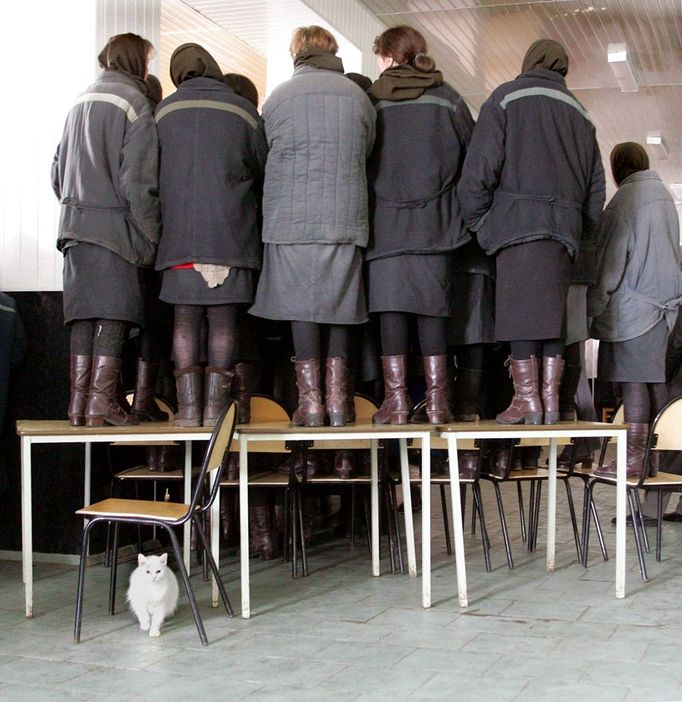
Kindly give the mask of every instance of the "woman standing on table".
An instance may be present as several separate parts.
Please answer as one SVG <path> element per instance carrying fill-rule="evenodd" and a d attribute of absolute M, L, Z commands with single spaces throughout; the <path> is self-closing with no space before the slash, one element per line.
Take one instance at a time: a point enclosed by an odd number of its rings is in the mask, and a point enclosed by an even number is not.
<path fill-rule="evenodd" d="M 342 426 L 352 419 L 353 398 L 348 391 L 348 327 L 367 321 L 362 274 L 362 247 L 366 246 L 368 237 L 366 160 L 374 141 L 375 114 L 369 99 L 358 86 L 344 76 L 342 61 L 335 56 L 338 46 L 332 34 L 319 26 L 297 28 L 293 35 L 290 50 L 295 65 L 293 77 L 275 89 L 262 108 L 270 151 L 265 176 L 263 207 L 264 262 L 252 314 L 265 318 L 291 321 L 294 345 L 298 406 L 292 417 L 296 425 L 321 426 L 325 413 L 321 390 L 322 331 L 326 337 L 326 413 L 332 426 Z"/>
<path fill-rule="evenodd" d="M 71 327 L 71 397 L 68 414 L 72 426 L 92 426 L 137 424 L 137 418 L 128 414 L 118 401 L 117 392 L 122 350 L 129 325 L 140 326 L 144 323 L 141 267 L 152 265 L 158 240 L 160 219 L 158 193 L 158 138 L 144 83 L 149 55 L 152 49 L 150 42 L 135 34 L 121 34 L 111 38 L 100 56 L 104 71 L 70 110 L 52 168 L 53 188 L 62 205 L 57 246 L 64 254 L 64 319 Z"/>
<path fill-rule="evenodd" d="M 449 422 L 448 395 L 447 328 L 451 305 L 452 251 L 471 239 L 461 218 L 456 188 L 473 126 L 473 120 L 465 103 L 456 91 L 445 83 L 433 60 L 427 54 L 426 42 L 420 33 L 408 26 L 389 28 L 376 39 L 374 49 L 382 76 L 368 89 L 377 110 L 377 140 L 368 168 L 371 192 L 371 241 L 367 250 L 370 312 L 379 313 L 381 333 L 385 400 L 373 419 L 375 423 L 405 424 L 411 407 L 406 385 L 409 315 L 416 317 L 426 382 L 426 412 L 430 423 Z"/>
<path fill-rule="evenodd" d="M 621 383 L 625 420 L 627 424 L 627 475 L 638 476 L 641 472 L 650 423 L 667 399 L 665 370 L 667 339 L 675 323 L 682 296 L 679 247 L 679 224 L 675 203 L 655 171 L 649 170 L 649 159 L 643 147 L 637 143 L 626 142 L 616 145 L 611 154 L 611 168 L 618 190 L 598 220 L 596 239 L 599 246 L 597 284 L 588 292 L 588 314 L 592 318 L 591 335 L 599 341 L 598 380 Z M 605 476 L 616 476 L 616 460 L 607 466 L 599 467 L 594 474 Z"/>
<path fill-rule="evenodd" d="M 511 405 L 496 417 L 503 424 L 553 424 L 559 420 L 559 387 L 563 370 L 566 333 L 566 303 L 572 261 L 579 250 L 583 233 L 590 231 L 604 203 L 604 177 L 594 128 L 586 111 L 567 88 L 568 57 L 560 43 L 545 38 L 532 43 L 523 61 L 521 76 L 498 87 L 482 107 L 470 145 L 459 187 L 459 196 L 465 219 L 488 254 L 496 256 L 496 340 L 512 342 L 510 364 L 515 393 Z"/>
<path fill-rule="evenodd" d="M 170 59 L 170 74 L 177 91 L 159 104 L 156 114 L 161 150 L 160 190 L 162 206 L 163 228 L 156 265 L 157 270 L 164 270 L 160 299 L 175 306 L 173 345 L 178 406 L 175 423 L 181 426 L 213 426 L 230 393 L 236 338 L 236 314 L 238 304 L 253 301 L 253 278 L 260 265 L 261 255 L 257 216 L 262 176 L 267 150 L 261 120 L 254 106 L 247 100 L 238 96 L 224 81 L 219 67 L 211 55 L 199 45 L 190 43 L 179 46 Z M 201 327 L 205 316 L 208 323 L 208 366 L 201 368 Z"/>

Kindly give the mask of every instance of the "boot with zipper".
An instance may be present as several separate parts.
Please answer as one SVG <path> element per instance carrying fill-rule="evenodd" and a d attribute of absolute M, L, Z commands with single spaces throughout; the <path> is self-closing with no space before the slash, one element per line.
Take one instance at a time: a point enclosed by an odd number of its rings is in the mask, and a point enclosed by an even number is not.
<path fill-rule="evenodd" d="M 85 423 L 85 413 L 91 380 L 92 362 L 92 356 L 88 355 L 72 355 L 70 357 L 70 401 L 68 409 L 68 417 L 71 426 L 83 426 Z"/>
<path fill-rule="evenodd" d="M 556 424 L 560 418 L 559 392 L 564 366 L 564 359 L 560 356 L 553 357 L 543 357 L 542 378 L 542 385 L 541 394 L 544 413 L 544 424 Z"/>
<path fill-rule="evenodd" d="M 323 425 L 324 411 L 324 406 L 322 401 L 321 390 L 320 359 L 311 359 L 301 361 L 295 360 L 295 370 L 298 393 L 298 405 L 292 417 L 293 424 L 297 426 L 317 427 Z"/>
<path fill-rule="evenodd" d="M 107 424 L 117 426 L 135 425 L 139 423 L 137 418 L 127 413 L 117 400 L 118 383 L 122 359 L 108 356 L 93 356 L 90 387 L 85 414 L 85 425 L 91 427 L 100 427 Z"/>
<path fill-rule="evenodd" d="M 231 386 L 234 373 L 232 370 L 227 370 L 219 367 L 209 366 L 205 368 L 204 396 L 203 419 L 203 426 L 210 427 L 214 427 L 221 412 L 227 402 L 230 395 Z"/>
<path fill-rule="evenodd" d="M 184 427 L 201 427 L 203 406 L 203 390 L 204 370 L 198 366 L 191 366 L 186 368 L 175 370 L 176 386 L 178 409 L 174 418 L 174 425 Z"/>
<path fill-rule="evenodd" d="M 376 424 L 392 424 L 399 425 L 406 424 L 410 409 L 410 403 L 406 385 L 407 357 L 403 354 L 392 356 L 381 356 L 384 381 L 385 394 L 383 403 L 371 420 Z"/>
<path fill-rule="evenodd" d="M 448 367 L 446 355 L 423 356 L 424 373 L 426 384 L 426 414 L 430 424 L 444 424 L 452 421 L 452 415 L 449 408 L 448 395 Z"/>
<path fill-rule="evenodd" d="M 326 361 L 325 392 L 326 390 L 325 404 L 330 426 L 335 427 L 345 426 L 348 412 L 348 369 L 346 359 L 341 357 L 332 358 L 328 357 Z"/>

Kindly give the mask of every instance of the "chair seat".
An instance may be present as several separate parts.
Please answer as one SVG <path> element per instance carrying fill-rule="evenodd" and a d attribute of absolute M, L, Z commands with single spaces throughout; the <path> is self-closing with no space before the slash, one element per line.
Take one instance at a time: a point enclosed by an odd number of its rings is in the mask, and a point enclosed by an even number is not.
<path fill-rule="evenodd" d="M 506 480 L 507 481 L 543 480 L 548 479 L 549 473 L 548 469 L 542 468 L 533 469 L 511 470 L 507 479 L 491 474 L 484 473 L 482 476 L 490 480 L 502 482 Z"/>
<path fill-rule="evenodd" d="M 114 479 L 122 481 L 129 480 L 157 481 L 161 480 L 176 481 L 182 481 L 184 478 L 184 472 L 181 468 L 170 471 L 151 470 L 146 465 L 139 465 L 119 472 L 115 474 Z M 193 468 L 193 474 L 197 474 L 200 468 Z"/>
<path fill-rule="evenodd" d="M 650 489 L 679 487 L 682 490 L 682 475 L 668 473 L 659 471 L 656 476 L 646 478 L 643 482 L 643 487 Z"/>
<path fill-rule="evenodd" d="M 248 482 L 250 486 L 267 487 L 285 487 L 289 482 L 289 477 L 287 473 L 267 472 L 263 472 L 255 475 L 251 475 Z M 239 487 L 239 479 L 232 480 L 226 479 L 222 479 L 220 483 L 220 487 Z"/>
<path fill-rule="evenodd" d="M 77 510 L 76 515 L 84 517 L 98 517 L 144 519 L 155 519 L 166 522 L 176 522 L 186 515 L 189 505 L 182 503 L 146 500 L 110 498 Z"/>

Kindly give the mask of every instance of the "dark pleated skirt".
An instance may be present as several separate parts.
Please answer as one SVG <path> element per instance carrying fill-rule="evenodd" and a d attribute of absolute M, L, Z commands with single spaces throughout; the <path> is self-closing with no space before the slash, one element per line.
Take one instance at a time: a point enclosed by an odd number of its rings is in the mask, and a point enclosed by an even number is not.
<path fill-rule="evenodd" d="M 448 344 L 452 346 L 459 346 L 483 343 L 493 343 L 495 339 L 495 282 L 491 277 L 480 274 L 457 272 L 453 275 L 452 286 L 452 313 L 449 320 L 448 331 Z"/>
<path fill-rule="evenodd" d="M 304 321 L 325 324 L 353 325 L 362 323 L 368 320 L 362 269 L 362 254 L 360 249 L 352 244 L 292 244 L 280 245 L 266 244 L 264 248 L 263 266 L 258 283 L 255 302 L 249 311 L 253 315 L 273 320 Z"/>
<path fill-rule="evenodd" d="M 450 315 L 452 294 L 452 258 L 450 254 L 402 254 L 368 262 L 369 312 L 402 312 L 427 316 L 446 317 Z"/>
<path fill-rule="evenodd" d="M 116 254 L 101 246 L 80 242 L 67 248 L 64 253 L 63 280 L 64 288 L 63 297 L 64 317 L 65 323 L 88 319 L 103 319 L 123 321 L 139 327 L 144 324 L 143 269 L 125 260 Z"/>
<path fill-rule="evenodd" d="M 588 285 L 584 284 L 570 284 L 567 297 L 567 327 L 566 344 L 569 345 L 583 341 L 589 338 L 589 333 L 587 313 L 587 299 Z"/>
<path fill-rule="evenodd" d="M 200 273 L 196 269 L 182 269 L 167 269 L 163 271 L 162 285 L 160 299 L 165 302 L 176 305 L 214 305 L 248 303 L 253 301 L 254 278 L 255 270 L 242 268 L 232 268 L 226 280 L 220 285 L 210 289 Z"/>
<path fill-rule="evenodd" d="M 503 248 L 496 256 L 496 337 L 498 341 L 535 340 L 566 338 L 566 324 L 567 296 L 570 279 L 571 259 L 565 247 L 559 242 L 552 240 L 540 240 Z"/>
<path fill-rule="evenodd" d="M 666 350 L 669 332 L 666 321 L 662 318 L 654 327 L 642 335 L 630 340 L 619 342 L 600 341 L 598 360 L 598 377 L 599 381 L 622 382 L 659 383 L 665 382 L 665 362 Z"/>

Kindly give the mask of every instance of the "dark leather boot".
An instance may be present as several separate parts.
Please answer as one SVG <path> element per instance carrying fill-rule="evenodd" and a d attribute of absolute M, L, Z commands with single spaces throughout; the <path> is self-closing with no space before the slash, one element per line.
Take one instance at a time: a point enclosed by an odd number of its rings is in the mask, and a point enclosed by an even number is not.
<path fill-rule="evenodd" d="M 344 426 L 346 422 L 348 399 L 347 395 L 348 379 L 348 370 L 346 359 L 339 357 L 333 358 L 327 357 L 326 363 L 325 392 L 326 390 L 325 404 L 330 426 L 335 427 L 340 426 Z"/>
<path fill-rule="evenodd" d="M 272 560 L 274 557 L 274 548 L 272 536 L 272 528 L 270 514 L 270 509 L 268 504 L 251 505 L 250 512 L 250 519 L 252 535 L 252 544 L 256 555 L 263 560 Z"/>
<path fill-rule="evenodd" d="M 474 479 L 476 476 L 478 461 L 478 451 L 470 450 L 458 450 L 457 455 L 458 461 L 459 475 L 460 479 Z"/>
<path fill-rule="evenodd" d="M 480 411 L 480 395 L 483 372 L 482 370 L 465 368 L 457 368 L 453 391 L 453 405 L 452 410 L 454 422 L 464 422 L 475 421 Z"/>
<path fill-rule="evenodd" d="M 638 477 L 642 474 L 644 455 L 645 455 L 649 432 L 649 424 L 641 423 L 629 423 L 627 431 L 627 451 L 626 470 L 628 478 Z M 615 459 L 606 466 L 600 466 L 593 473 L 598 476 L 615 478 L 617 475 L 617 463 Z"/>
<path fill-rule="evenodd" d="M 297 426 L 317 427 L 323 425 L 324 406 L 322 402 L 321 391 L 320 360 L 315 359 L 301 361 L 295 360 L 296 383 L 298 390 L 298 405 L 292 417 L 293 424 Z"/>
<path fill-rule="evenodd" d="M 85 415 L 86 426 L 93 427 L 103 426 L 107 424 L 117 426 L 138 425 L 137 418 L 128 414 L 121 406 L 117 400 L 117 388 L 122 359 L 108 356 L 95 356 L 93 359 L 90 388 Z"/>
<path fill-rule="evenodd" d="M 452 416 L 448 404 L 448 367 L 446 355 L 423 356 L 424 373 L 426 384 L 426 411 L 429 424 L 441 424 L 451 422 Z"/>
<path fill-rule="evenodd" d="M 575 421 L 576 417 L 575 404 L 575 399 L 582 369 L 583 367 L 565 363 L 559 391 L 559 421 Z"/>
<path fill-rule="evenodd" d="M 230 391 L 234 372 L 218 367 L 208 366 L 205 370 L 204 395 L 203 420 L 203 426 L 210 427 L 214 427 L 230 395 Z"/>
<path fill-rule="evenodd" d="M 542 380 L 542 385 L 541 394 L 544 413 L 544 424 L 554 424 L 558 422 L 560 417 L 559 402 L 559 390 L 564 367 L 564 359 L 560 356 L 553 357 L 543 357 Z"/>
<path fill-rule="evenodd" d="M 497 477 L 503 479 L 507 478 L 512 467 L 510 459 L 511 446 L 507 440 L 489 442 L 493 445 L 488 447 L 483 472 Z"/>
<path fill-rule="evenodd" d="M 409 412 L 411 408 L 406 386 L 407 356 L 403 355 L 387 356 L 381 356 L 384 381 L 385 395 L 382 405 L 372 418 L 372 422 L 376 424 L 392 424 L 399 425 L 406 424 Z"/>
<path fill-rule="evenodd" d="M 153 471 L 158 470 L 157 457 L 157 445 L 150 445 L 145 447 L 146 465 L 148 469 Z"/>
<path fill-rule="evenodd" d="M 593 454 L 589 449 L 585 439 L 576 439 L 577 446 L 574 458 L 572 445 L 564 446 L 561 452 L 557 458 L 557 467 L 566 470 L 573 466 L 581 464 L 582 468 L 589 470 L 592 468 L 593 458 Z"/>
<path fill-rule="evenodd" d="M 538 369 L 536 357 L 532 355 L 529 359 L 517 360 L 510 357 L 508 361 L 511 376 L 513 381 L 515 394 L 509 407 L 503 412 L 497 415 L 496 422 L 504 424 L 527 424 L 538 425 L 542 423 L 543 415 L 543 408 L 538 389 Z"/>
<path fill-rule="evenodd" d="M 157 375 L 158 377 L 159 364 L 138 359 L 137 365 L 136 384 L 132 409 L 132 414 L 137 417 L 140 422 L 163 422 L 168 421 L 168 415 L 160 410 L 154 399 Z"/>
<path fill-rule="evenodd" d="M 356 464 L 355 457 L 352 451 L 348 450 L 340 450 L 336 452 L 334 459 L 334 471 L 339 478 L 344 479 L 348 479 L 355 471 Z"/>
<path fill-rule="evenodd" d="M 203 406 L 203 387 L 204 373 L 203 368 L 196 366 L 191 366 L 186 368 L 175 370 L 178 410 L 175 415 L 174 422 L 175 426 L 190 427 L 201 427 Z"/>
<path fill-rule="evenodd" d="M 230 481 L 234 481 L 239 479 L 239 454 L 235 452 L 228 453 L 228 460 L 225 472 L 226 479 Z"/>
<path fill-rule="evenodd" d="M 354 395 L 355 391 L 355 376 L 352 368 L 349 366 L 347 375 L 346 396 L 346 405 L 345 424 L 355 423 L 356 419 Z"/>
<path fill-rule="evenodd" d="M 88 355 L 70 355 L 70 401 L 68 409 L 68 417 L 71 426 L 82 426 L 86 423 L 84 415 L 86 408 L 91 380 L 92 361 L 92 357 Z"/>
<path fill-rule="evenodd" d="M 156 447 L 156 469 L 160 472 L 169 472 L 181 468 L 180 453 L 180 445 L 160 445 Z"/>
<path fill-rule="evenodd" d="M 251 414 L 250 404 L 252 394 L 260 379 L 260 365 L 253 361 L 245 361 L 234 364 L 234 375 L 232 383 L 232 390 L 233 396 L 238 404 L 238 423 L 243 424 L 250 422 Z"/>
<path fill-rule="evenodd" d="M 515 453 L 512 470 L 531 470 L 539 468 L 539 461 L 542 452 L 542 448 L 538 446 L 521 446 Z"/>

